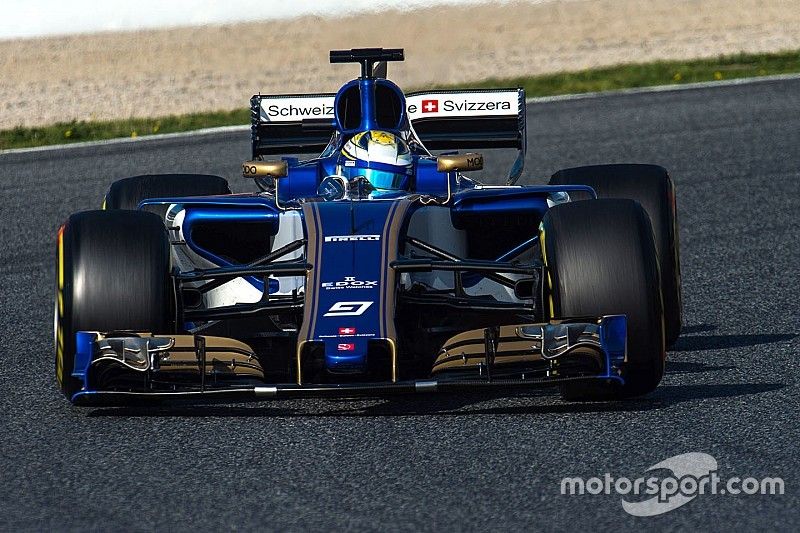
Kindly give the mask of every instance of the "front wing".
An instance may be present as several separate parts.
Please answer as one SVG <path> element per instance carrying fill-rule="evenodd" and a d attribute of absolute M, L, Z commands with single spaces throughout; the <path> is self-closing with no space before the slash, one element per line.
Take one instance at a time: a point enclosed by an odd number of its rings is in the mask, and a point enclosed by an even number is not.
<path fill-rule="evenodd" d="M 513 391 L 559 385 L 569 382 L 602 382 L 624 384 L 620 369 L 626 356 L 627 318 L 620 314 L 581 321 L 555 321 L 547 323 L 494 327 L 462 333 L 448 340 L 436 358 L 429 376 L 421 379 L 401 379 L 383 382 L 301 383 L 269 383 L 256 355 L 249 346 L 233 339 L 186 335 L 157 336 L 116 332 L 112 335 L 84 331 L 76 333 L 77 347 L 73 376 L 82 383 L 82 388 L 70 400 L 77 405 L 104 405 L 151 399 L 157 400 L 246 401 L 317 397 L 378 397 L 416 393 L 481 391 Z"/>

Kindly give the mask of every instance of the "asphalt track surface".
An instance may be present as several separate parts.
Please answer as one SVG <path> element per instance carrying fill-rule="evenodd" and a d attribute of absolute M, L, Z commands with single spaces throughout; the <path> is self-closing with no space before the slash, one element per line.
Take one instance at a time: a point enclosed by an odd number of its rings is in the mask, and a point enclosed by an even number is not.
<path fill-rule="evenodd" d="M 453 396 L 357 401 L 307 401 L 203 407 L 80 409 L 71 407 L 56 390 L 52 364 L 52 295 L 54 236 L 57 225 L 73 211 L 95 208 L 111 180 L 138 173 L 185 171 L 227 175 L 238 189 L 247 184 L 235 175 L 249 151 L 246 132 L 0 156 L 0 362 L 0 530 L 100 529 L 161 530 L 257 529 L 280 530 L 538 530 L 623 529 L 797 530 L 800 523 L 799 410 L 800 228 L 800 81 L 782 81 L 687 91 L 613 96 L 530 105 L 527 176 L 544 176 L 561 167 L 606 162 L 655 162 L 670 168 L 678 188 L 686 330 L 669 357 L 666 377 L 657 391 L 641 399 L 618 403 L 566 404 L 549 392 L 521 397 Z M 560 495 L 560 480 L 566 476 L 643 477 L 648 468 L 670 456 L 700 451 L 716 457 L 720 478 L 780 476 L 786 482 L 784 496 L 704 495 L 669 513 L 648 519 L 625 514 L 619 495 Z"/>

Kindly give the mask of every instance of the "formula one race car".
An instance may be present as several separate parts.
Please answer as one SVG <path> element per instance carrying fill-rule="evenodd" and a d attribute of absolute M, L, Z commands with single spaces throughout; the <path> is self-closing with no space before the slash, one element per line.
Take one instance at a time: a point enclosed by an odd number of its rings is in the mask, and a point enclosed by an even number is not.
<path fill-rule="evenodd" d="M 331 63 L 360 62 L 361 75 L 334 94 L 258 96 L 252 98 L 252 160 L 243 163 L 243 175 L 252 179 L 261 192 L 232 195 L 225 178 L 206 175 L 174 174 L 135 176 L 112 183 L 101 210 L 74 214 L 58 229 L 55 313 L 56 375 L 63 393 L 75 404 L 97 404 L 147 398 L 243 400 L 319 396 L 382 396 L 399 393 L 483 390 L 510 391 L 556 385 L 566 398 L 580 400 L 627 397 L 652 391 L 663 377 L 665 348 L 677 339 L 681 325 L 679 254 L 674 187 L 665 169 L 652 165 L 604 165 L 560 170 L 546 186 L 519 186 L 526 148 L 526 102 L 523 89 L 437 91 L 405 94 L 386 78 L 386 62 L 403 60 L 402 49 L 355 49 L 330 52 Z M 515 148 L 518 155 L 503 186 L 484 186 L 464 174 L 483 168 L 483 155 L 454 150 Z M 310 160 L 275 155 L 320 153 Z"/>

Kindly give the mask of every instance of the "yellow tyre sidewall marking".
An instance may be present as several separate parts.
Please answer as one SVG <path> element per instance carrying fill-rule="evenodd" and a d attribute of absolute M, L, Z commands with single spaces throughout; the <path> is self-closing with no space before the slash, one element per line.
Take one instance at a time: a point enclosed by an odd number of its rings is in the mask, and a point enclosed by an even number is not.
<path fill-rule="evenodd" d="M 547 258 L 545 238 L 546 236 L 544 227 L 540 222 L 539 231 L 539 238 L 543 260 L 547 277 L 549 308 L 549 319 L 555 318 L 553 294 L 553 285 Z"/>
<path fill-rule="evenodd" d="M 63 386 L 64 381 L 63 370 L 64 344 L 63 324 L 64 308 L 64 299 L 63 295 L 64 283 L 64 247 L 63 243 L 64 225 L 59 228 L 57 239 L 57 260 L 58 264 L 57 283 L 57 299 L 55 324 L 56 356 L 56 376 L 59 383 Z"/>

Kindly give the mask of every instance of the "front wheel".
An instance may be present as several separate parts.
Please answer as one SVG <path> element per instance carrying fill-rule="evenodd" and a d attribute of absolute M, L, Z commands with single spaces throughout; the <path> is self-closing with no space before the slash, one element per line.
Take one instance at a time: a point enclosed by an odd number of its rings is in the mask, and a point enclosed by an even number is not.
<path fill-rule="evenodd" d="M 170 333 L 175 331 L 175 293 L 170 271 L 170 245 L 164 224 L 158 216 L 149 212 L 116 210 L 112 211 L 90 211 L 73 214 L 59 230 L 57 240 L 56 288 L 55 303 L 55 328 L 56 376 L 62 392 L 69 398 L 80 389 L 81 384 L 72 375 L 76 348 L 74 335 L 79 331 L 105 331 L 124 330 Z"/>
<path fill-rule="evenodd" d="M 671 347 L 679 337 L 682 325 L 682 304 L 679 237 L 675 189 L 673 182 L 667 171 L 662 166 L 642 164 L 612 164 L 578 167 L 560 170 L 550 178 L 550 185 L 579 184 L 591 186 L 600 198 L 623 198 L 638 201 L 649 216 L 653 230 L 661 277 L 661 287 L 664 306 L 666 345 Z M 581 198 L 581 193 L 571 193 L 575 198 Z"/>
<path fill-rule="evenodd" d="M 566 203 L 555 206 L 546 213 L 541 223 L 543 260 L 546 268 L 546 294 L 545 307 L 553 319 L 620 314 L 626 315 L 628 322 L 627 357 L 621 368 L 625 387 L 588 387 L 579 383 L 564 386 L 564 398 L 581 400 L 625 397 L 644 394 L 655 389 L 663 376 L 665 355 L 663 312 L 657 258 L 650 221 L 642 206 L 635 201 L 607 199 Z"/>

